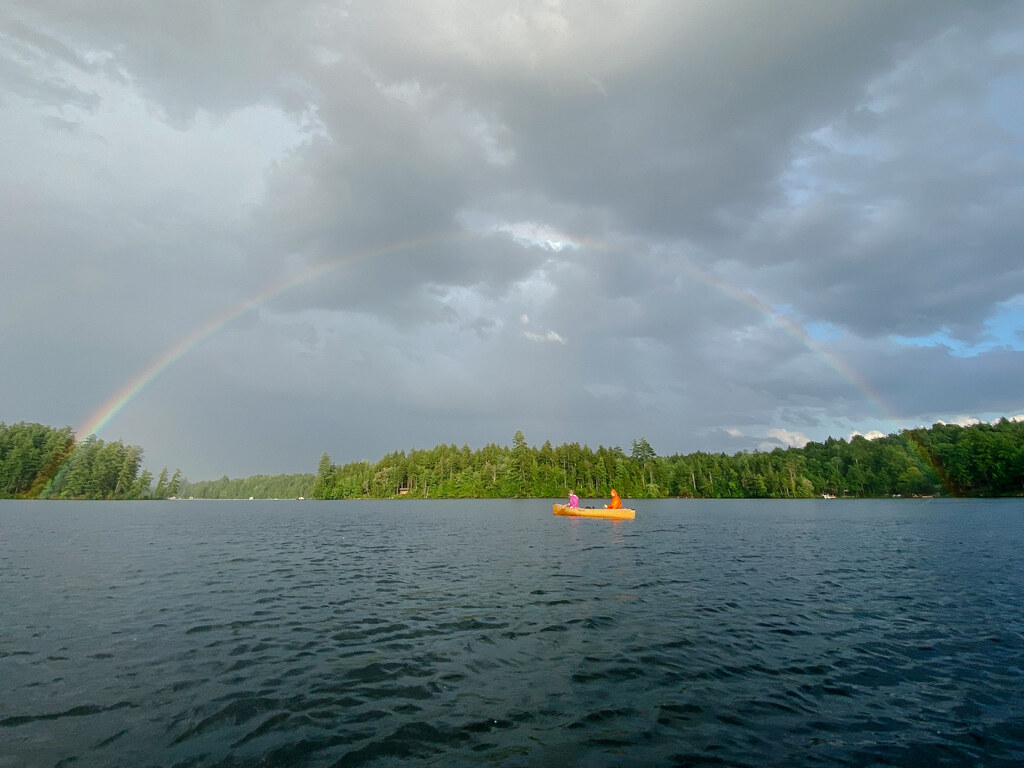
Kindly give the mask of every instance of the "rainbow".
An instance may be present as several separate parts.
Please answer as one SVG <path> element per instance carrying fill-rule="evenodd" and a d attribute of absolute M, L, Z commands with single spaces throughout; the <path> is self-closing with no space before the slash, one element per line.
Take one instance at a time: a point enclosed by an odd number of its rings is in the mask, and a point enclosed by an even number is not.
<path fill-rule="evenodd" d="M 688 263 L 687 268 L 691 274 L 707 285 L 758 312 L 780 329 L 803 345 L 824 364 L 835 372 L 874 405 L 885 418 L 893 421 L 898 418 L 894 410 L 885 402 L 880 394 L 875 390 L 842 359 L 828 350 L 808 334 L 804 328 L 779 311 L 768 305 L 748 292 L 739 290 L 718 278 Z"/>
<path fill-rule="evenodd" d="M 75 432 L 81 439 L 102 432 L 133 400 L 164 372 L 201 344 L 233 321 L 280 295 L 358 261 L 437 243 L 504 234 L 499 229 L 482 233 L 465 231 L 407 239 L 360 251 L 341 258 L 314 265 L 273 283 L 254 295 L 224 310 L 158 355 L 95 410 Z M 843 361 L 820 345 L 800 326 L 748 292 L 740 290 L 686 260 L 682 265 L 692 277 L 728 297 L 753 309 L 803 345 L 819 359 L 873 403 L 886 418 L 895 419 L 894 414 L 881 397 Z M 560 240 L 575 247 L 584 246 L 607 251 L 613 250 L 607 242 L 565 235 Z"/>
<path fill-rule="evenodd" d="M 681 259 L 673 262 L 675 266 L 681 266 L 693 278 L 731 299 L 752 309 L 805 347 L 827 367 L 834 371 L 875 406 L 883 417 L 895 422 L 899 417 L 879 394 L 842 359 L 822 346 L 801 326 L 785 315 L 747 291 L 739 289 L 711 273 L 695 265 L 688 259 Z M 565 239 L 603 250 L 611 250 L 607 243 L 583 238 L 570 238 Z"/>
<path fill-rule="evenodd" d="M 74 433 L 82 439 L 101 432 L 149 385 L 165 371 L 198 346 L 232 322 L 275 297 L 329 274 L 343 266 L 357 261 L 444 241 L 463 239 L 461 234 L 425 236 L 393 242 L 309 267 L 270 285 L 258 293 L 228 308 L 177 342 L 150 362 L 92 413 Z"/>

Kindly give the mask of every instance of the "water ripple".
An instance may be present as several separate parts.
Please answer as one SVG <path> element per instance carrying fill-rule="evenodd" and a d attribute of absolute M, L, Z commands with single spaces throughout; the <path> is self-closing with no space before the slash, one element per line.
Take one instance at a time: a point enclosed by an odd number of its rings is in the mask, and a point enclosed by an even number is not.
<path fill-rule="evenodd" d="M 1024 503 L 650 502 L 628 524 L 553 518 L 532 502 L 402 503 L 0 504 L 0 602 L 9 620 L 0 625 L 0 725 L 6 742 L 0 765 L 339 766 L 414 764 L 454 766 L 593 765 L 866 766 L 877 765 L 1024 765 L 1024 722 L 1017 702 L 1024 687 Z"/>

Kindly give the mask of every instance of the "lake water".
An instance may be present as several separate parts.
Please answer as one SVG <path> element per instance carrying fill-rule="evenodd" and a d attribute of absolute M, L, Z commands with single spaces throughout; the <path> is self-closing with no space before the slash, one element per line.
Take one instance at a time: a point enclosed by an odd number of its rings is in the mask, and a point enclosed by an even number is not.
<path fill-rule="evenodd" d="M 0 766 L 480 766 L 652 765 L 804 766 L 937 765 L 1018 766 L 1024 764 L 1024 501 L 637 501 L 637 519 L 625 522 L 554 517 L 545 501 L 400 502 L 0 502 Z"/>

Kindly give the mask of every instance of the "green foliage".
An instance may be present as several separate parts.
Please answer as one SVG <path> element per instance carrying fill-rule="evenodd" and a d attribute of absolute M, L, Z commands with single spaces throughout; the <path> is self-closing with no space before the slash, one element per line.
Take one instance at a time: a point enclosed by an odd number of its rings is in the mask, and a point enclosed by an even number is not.
<path fill-rule="evenodd" d="M 548 442 L 539 448 L 529 446 L 522 431 L 514 433 L 512 448 L 491 444 L 473 452 L 468 446 L 441 445 L 429 450 L 392 453 L 374 464 L 363 462 L 338 466 L 331 464 L 326 454 L 321 457 L 314 497 L 326 499 L 364 498 L 474 498 L 563 497 L 573 489 L 583 498 L 608 498 L 613 486 L 624 496 L 663 496 L 667 480 L 659 470 L 659 460 L 652 454 L 637 463 L 618 448 L 600 448 L 596 451 L 576 443 L 554 447 Z"/>
<path fill-rule="evenodd" d="M 849 441 L 832 439 L 795 448 L 732 455 L 703 453 L 658 457 L 644 437 L 634 441 L 629 457 L 618 447 L 593 449 L 574 443 L 553 447 L 549 441 L 539 448 L 529 446 L 521 430 L 514 433 L 512 449 L 491 444 L 479 450 L 442 445 L 429 450 L 392 453 L 374 464 L 359 462 L 336 467 L 326 454 L 321 456 L 312 497 L 323 499 L 416 497 L 421 498 L 559 498 L 574 490 L 583 498 L 608 498 L 612 486 L 625 498 L 678 496 L 713 498 L 810 498 L 824 495 L 866 497 L 945 495 L 1003 496 L 1024 494 L 1024 422 L 1003 421 L 966 427 L 937 424 L 930 429 L 908 430 L 872 441 L 857 435 Z"/>
<path fill-rule="evenodd" d="M 168 470 L 166 465 L 161 471 L 157 481 L 157 485 L 150 494 L 145 497 L 152 499 L 161 499 L 178 498 L 182 479 L 181 473 L 180 469 L 176 469 L 172 476 L 168 479 Z"/>
<path fill-rule="evenodd" d="M 310 474 L 255 475 L 247 478 L 229 479 L 226 475 L 218 480 L 191 482 L 181 478 L 178 472 L 168 482 L 168 490 L 178 486 L 176 495 L 183 498 L 224 499 L 246 499 L 250 498 L 263 499 L 312 498 L 317 476 Z"/>
<path fill-rule="evenodd" d="M 633 440 L 631 458 L 641 469 L 641 480 L 645 488 L 645 495 L 652 498 L 660 496 L 660 489 L 655 479 L 654 472 L 657 457 L 653 449 L 644 437 L 637 440 Z"/>
<path fill-rule="evenodd" d="M 337 467 L 326 453 L 321 456 L 316 474 L 267 475 L 193 483 L 163 468 L 153 489 L 153 474 L 141 468 L 143 449 L 118 441 L 107 443 L 92 435 L 77 445 L 70 427 L 56 429 L 37 424 L 0 424 L 0 498 L 132 499 L 180 497 L 211 498 L 307 498 L 330 499 L 371 498 L 560 498 L 575 490 L 582 499 L 607 499 L 613 486 L 623 498 L 656 498 L 668 496 L 719 498 L 808 498 L 822 495 L 868 497 L 941 495 L 986 497 L 1024 495 L 1024 422 L 1002 419 L 995 423 L 967 426 L 937 424 L 928 429 L 907 430 L 872 441 L 860 436 L 768 452 L 704 453 L 658 457 L 645 438 L 634 439 L 629 457 L 619 447 L 591 449 L 576 443 L 531 447 L 520 430 L 514 434 L 512 448 L 491 444 L 474 451 L 467 446 L 441 445 L 429 450 L 397 451 L 372 464 L 366 460 Z"/>
<path fill-rule="evenodd" d="M 36 498 L 43 494 L 45 486 L 60 470 L 74 449 L 75 443 L 71 428 L 55 429 L 41 425 L 22 422 L 8 426 L 0 421 L 0 498 Z"/>
<path fill-rule="evenodd" d="M 106 443 L 92 435 L 77 446 L 70 426 L 59 429 L 21 422 L 10 426 L 0 423 L 0 498 L 42 498 L 117 499 L 148 498 L 151 478 L 144 473 L 142 478 L 138 476 L 143 453 L 139 446 L 126 445 L 121 441 Z"/>
<path fill-rule="evenodd" d="M 313 489 L 312 495 L 316 498 L 326 498 L 336 483 L 336 475 L 335 468 L 331 462 L 328 454 L 325 451 L 321 456 L 319 461 L 317 474 Z"/>
<path fill-rule="evenodd" d="M 802 449 L 775 450 L 769 453 L 727 455 L 692 454 L 667 460 L 673 465 L 670 495 L 713 497 L 804 497 L 822 495 L 869 497 L 948 495 L 957 496 L 1007 496 L 1024 494 L 1024 423 L 1002 419 L 993 425 L 981 424 L 965 427 L 937 424 L 929 429 L 906 430 L 872 441 L 858 435 L 848 441 L 830 438 L 823 443 L 809 443 Z"/>

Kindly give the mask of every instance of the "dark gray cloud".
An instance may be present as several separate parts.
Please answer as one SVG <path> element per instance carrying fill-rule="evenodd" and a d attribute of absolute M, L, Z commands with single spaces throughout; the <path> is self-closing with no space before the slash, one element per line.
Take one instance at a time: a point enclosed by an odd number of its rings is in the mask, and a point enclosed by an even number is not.
<path fill-rule="evenodd" d="M 11 2 L 0 11 L 0 126 L 3 130 L 0 313 L 0 420 L 89 425 L 114 394 L 137 382 L 128 403 L 102 421 L 102 436 L 143 444 L 150 464 L 180 466 L 191 478 L 311 469 L 324 449 L 338 461 L 376 457 L 397 448 L 506 442 L 518 428 L 532 441 L 623 445 L 645 435 L 659 453 L 757 448 L 961 418 L 1011 415 L 1024 409 L 1013 384 L 1024 374 L 1022 232 L 1024 3 L 783 2 L 409 2 L 81 3 Z"/>

